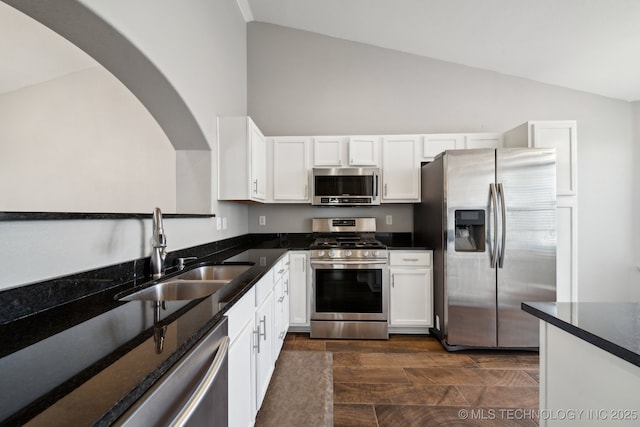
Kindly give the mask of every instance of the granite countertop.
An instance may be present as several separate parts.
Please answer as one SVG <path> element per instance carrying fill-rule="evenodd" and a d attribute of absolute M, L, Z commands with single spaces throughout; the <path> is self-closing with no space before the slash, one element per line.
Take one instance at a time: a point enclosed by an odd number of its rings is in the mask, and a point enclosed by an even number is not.
<path fill-rule="evenodd" d="M 11 349 L 0 353 L 0 393 L 5 397 L 0 405 L 0 424 L 5 425 L 73 425 L 110 425 L 184 355 L 201 338 L 220 321 L 228 309 L 266 273 L 288 249 L 284 248 L 256 248 L 250 246 L 223 251 L 199 258 L 194 265 L 204 262 L 232 262 L 253 263 L 253 267 L 222 290 L 206 298 L 190 301 L 167 301 L 159 321 L 154 321 L 153 301 L 120 302 L 113 298 L 124 290 L 146 285 L 144 281 L 106 289 L 91 297 L 0 325 L 0 335 L 8 339 Z M 164 348 L 158 354 L 154 340 L 154 329 L 166 327 Z M 91 304 L 100 305 L 98 310 Z"/>
<path fill-rule="evenodd" d="M 627 302 L 528 302 L 521 305 L 523 310 L 541 319 L 626 361 L 640 367 L 640 303 Z"/>

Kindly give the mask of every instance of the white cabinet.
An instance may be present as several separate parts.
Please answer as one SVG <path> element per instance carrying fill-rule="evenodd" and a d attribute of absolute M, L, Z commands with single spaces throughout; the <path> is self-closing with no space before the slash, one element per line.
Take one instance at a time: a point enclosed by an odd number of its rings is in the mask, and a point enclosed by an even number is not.
<path fill-rule="evenodd" d="M 473 134 L 465 134 L 465 149 L 492 149 L 501 148 L 503 145 L 502 138 L 502 134 L 496 133 L 477 133 Z"/>
<path fill-rule="evenodd" d="M 243 116 L 239 117 L 218 117 L 218 200 L 243 200 L 264 201 L 267 193 L 267 150 L 265 137 L 255 124 L 249 117 Z"/>
<path fill-rule="evenodd" d="M 256 305 L 254 329 L 254 342 L 253 347 L 255 358 L 256 384 L 256 408 L 260 408 L 268 387 L 269 382 L 274 369 L 273 345 L 274 335 L 274 298 L 272 277 L 264 276 L 256 286 Z M 260 286 L 264 289 L 259 291 Z"/>
<path fill-rule="evenodd" d="M 227 312 L 230 343 L 228 358 L 229 394 L 228 406 L 229 410 L 229 427 L 248 427 L 254 424 L 256 410 L 255 389 L 255 361 L 253 347 L 255 303 L 255 293 L 253 288 L 247 293 Z"/>
<path fill-rule="evenodd" d="M 370 166 L 379 166 L 379 155 L 378 157 L 380 136 L 322 136 L 320 137 L 313 137 L 313 167 L 347 167 Z"/>
<path fill-rule="evenodd" d="M 291 251 L 289 254 L 290 263 L 289 270 L 289 276 L 290 330 L 298 332 L 308 332 L 310 327 L 310 303 L 308 289 L 309 278 L 308 251 Z"/>
<path fill-rule="evenodd" d="M 556 162 L 557 196 L 572 196 L 577 195 L 577 126 L 576 121 L 530 121 L 509 131 L 504 134 L 504 146 L 509 147 L 523 147 L 556 148 Z"/>
<path fill-rule="evenodd" d="M 272 185 L 273 193 L 272 200 L 276 203 L 310 203 L 309 168 L 309 137 L 275 137 L 269 139 L 272 156 L 270 156 L 272 169 Z"/>
<path fill-rule="evenodd" d="M 463 134 L 429 134 L 423 136 L 423 151 L 422 156 L 425 161 L 433 160 L 440 153 L 447 150 L 460 149 L 464 149 L 465 140 Z"/>
<path fill-rule="evenodd" d="M 382 143 L 382 180 L 383 184 L 382 189 L 382 203 L 416 202 L 420 200 L 420 170 L 416 152 L 419 141 L 419 137 L 414 135 L 409 136 L 392 136 L 384 137 Z"/>
<path fill-rule="evenodd" d="M 274 270 L 274 279 L 275 283 L 274 288 L 274 339 L 273 341 L 274 347 L 273 351 L 274 355 L 279 354 L 284 342 L 289 326 L 289 296 L 290 292 L 289 275 L 289 257 L 287 254 L 283 259 L 279 261 Z"/>
<path fill-rule="evenodd" d="M 504 133 L 503 137 L 504 147 L 555 147 L 556 155 L 557 229 L 557 241 L 556 284 L 558 301 L 576 301 L 578 297 L 577 267 L 578 263 L 577 240 L 577 212 L 578 204 L 577 181 L 577 121 L 530 121 Z"/>
<path fill-rule="evenodd" d="M 230 342 L 229 355 L 229 426 L 252 427 L 265 395 L 275 367 L 275 362 L 280 352 L 288 326 L 289 312 L 288 292 L 289 288 L 288 273 L 288 255 L 284 255 L 272 269 L 265 273 L 251 289 L 237 302 L 231 307 L 227 313 Z"/>
<path fill-rule="evenodd" d="M 389 300 L 389 331 L 404 333 L 427 333 L 429 327 L 433 326 L 433 304 L 432 251 L 403 251 L 389 250 L 390 295 Z"/>

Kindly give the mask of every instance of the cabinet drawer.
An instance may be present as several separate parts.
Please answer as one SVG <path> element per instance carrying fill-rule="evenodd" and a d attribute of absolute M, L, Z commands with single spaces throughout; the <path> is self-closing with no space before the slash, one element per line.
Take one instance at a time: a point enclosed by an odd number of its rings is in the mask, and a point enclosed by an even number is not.
<path fill-rule="evenodd" d="M 413 252 L 397 251 L 389 251 L 389 264 L 393 266 L 405 266 L 428 267 L 432 265 L 431 258 L 432 253 L 428 251 Z"/>
<path fill-rule="evenodd" d="M 255 305 L 255 291 L 253 287 L 237 302 L 229 310 L 226 315 L 228 319 L 228 333 L 231 343 L 236 338 L 246 324 L 254 319 Z"/>
<path fill-rule="evenodd" d="M 273 270 L 269 270 L 262 278 L 261 277 L 254 287 L 255 291 L 255 307 L 259 307 L 272 290 L 274 285 L 273 278 Z"/>

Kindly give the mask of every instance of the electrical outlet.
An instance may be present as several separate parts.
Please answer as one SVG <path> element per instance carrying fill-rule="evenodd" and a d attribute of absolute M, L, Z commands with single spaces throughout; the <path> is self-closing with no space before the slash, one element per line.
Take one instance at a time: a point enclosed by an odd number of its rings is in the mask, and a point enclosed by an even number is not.
<path fill-rule="evenodd" d="M 259 216 L 259 225 L 262 226 L 266 225 L 266 217 L 264 216 Z"/>
<path fill-rule="evenodd" d="M 386 219 L 385 220 L 387 225 L 392 225 L 393 221 L 392 219 L 392 215 L 386 215 Z"/>
<path fill-rule="evenodd" d="M 223 217 L 222 220 L 222 230 L 226 230 L 227 228 L 227 217 Z"/>
<path fill-rule="evenodd" d="M 222 218 L 218 217 L 216 217 L 216 230 L 221 230 L 222 228 Z"/>

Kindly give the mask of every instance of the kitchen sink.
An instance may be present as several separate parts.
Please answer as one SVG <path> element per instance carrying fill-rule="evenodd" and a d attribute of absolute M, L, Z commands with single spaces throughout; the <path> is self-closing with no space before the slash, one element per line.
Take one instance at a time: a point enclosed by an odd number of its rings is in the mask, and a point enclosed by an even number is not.
<path fill-rule="evenodd" d="M 194 268 L 184 272 L 173 278 L 178 279 L 204 281 L 216 280 L 227 281 L 232 280 L 248 270 L 252 267 L 252 265 L 242 264 L 220 264 L 216 265 L 207 265 Z"/>
<path fill-rule="evenodd" d="M 171 277 L 127 295 L 121 296 L 119 295 L 115 297 L 121 301 L 132 301 L 136 300 L 149 301 L 162 301 L 189 300 L 203 298 L 208 296 L 218 291 L 252 267 L 252 264 L 215 264 L 200 266 L 192 269 L 175 276 Z"/>

